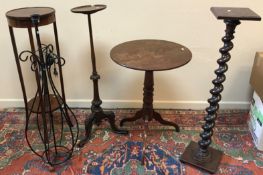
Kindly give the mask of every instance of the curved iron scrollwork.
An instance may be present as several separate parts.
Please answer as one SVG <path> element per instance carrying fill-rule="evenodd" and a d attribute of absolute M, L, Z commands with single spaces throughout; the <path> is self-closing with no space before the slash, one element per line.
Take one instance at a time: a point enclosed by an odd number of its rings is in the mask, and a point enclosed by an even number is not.
<path fill-rule="evenodd" d="M 32 51 L 28 50 L 22 51 L 18 56 L 18 60 L 24 62 L 31 61 L 31 70 L 36 73 L 37 89 L 34 97 L 28 103 L 26 120 L 25 133 L 26 140 L 30 149 L 46 163 L 52 166 L 64 163 L 66 161 L 71 158 L 73 151 L 78 139 L 79 129 L 78 121 L 76 117 L 65 101 L 62 72 L 62 66 L 64 66 L 66 62 L 64 58 L 59 56 L 60 55 L 58 50 L 54 54 L 54 48 L 52 44 L 45 45 L 41 43 L 38 27 L 39 19 L 39 15 L 33 15 L 31 20 L 35 30 L 35 34 L 38 48 L 36 51 L 32 49 Z M 52 75 L 59 76 L 62 89 L 61 88 L 62 97 L 56 87 Z M 32 134 L 35 138 L 32 139 Z M 56 43 L 56 48 L 58 44 Z M 59 73 L 57 70 L 58 67 Z"/>
<path fill-rule="evenodd" d="M 37 78 L 39 82 L 35 97 L 31 100 L 31 104 L 29 108 L 29 115 L 27 116 L 25 133 L 27 142 L 31 150 L 37 155 L 43 159 L 43 161 L 52 166 L 60 164 L 65 162 L 72 156 L 73 150 L 77 142 L 79 130 L 78 122 L 73 112 L 66 103 L 64 98 L 60 94 L 56 87 L 52 77 L 52 68 L 54 76 L 58 76 L 57 66 L 62 67 L 65 63 L 65 59 L 56 55 L 52 44 L 47 45 L 41 44 L 41 48 L 34 52 L 28 50 L 22 51 L 19 55 L 19 60 L 23 62 L 30 60 L 31 64 L 31 70 L 36 72 Z M 32 121 L 32 117 L 36 117 L 36 123 L 39 135 L 38 139 L 42 145 L 42 149 L 41 152 L 28 136 L 34 132 L 31 128 L 35 125 Z M 59 112 L 59 119 L 55 119 Z M 59 124 L 55 121 L 59 120 Z M 66 144 L 71 146 L 65 146 Z"/>
<path fill-rule="evenodd" d="M 54 53 L 54 48 L 52 44 L 44 45 L 46 44 L 41 44 L 41 51 L 43 54 L 44 60 L 46 61 L 42 62 L 41 61 L 39 57 L 39 50 L 38 50 L 34 52 L 28 50 L 22 51 L 19 55 L 19 60 L 23 62 L 25 62 L 29 59 L 31 63 L 31 69 L 32 71 L 36 71 L 37 66 L 43 70 L 47 69 L 49 67 L 54 66 L 54 70 L 53 71 L 54 75 L 58 75 L 56 65 L 63 66 L 65 65 L 65 59 L 62 57 L 60 57 Z"/>

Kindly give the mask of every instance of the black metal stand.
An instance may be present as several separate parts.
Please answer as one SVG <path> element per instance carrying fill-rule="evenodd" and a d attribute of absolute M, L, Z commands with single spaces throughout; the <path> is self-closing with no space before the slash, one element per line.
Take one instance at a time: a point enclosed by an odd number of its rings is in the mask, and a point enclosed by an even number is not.
<path fill-rule="evenodd" d="M 26 119 L 25 134 L 26 140 L 31 150 L 45 162 L 52 166 L 64 163 L 66 161 L 71 157 L 78 138 L 79 129 L 77 120 L 74 114 L 66 103 L 65 98 L 63 78 L 62 71 L 62 67 L 65 63 L 64 58 L 60 57 L 58 38 L 55 20 L 55 13 L 54 9 L 45 7 L 36 7 L 32 8 L 15 9 L 6 13 L 9 24 L 9 29 L 17 66 L 23 94 L 26 112 Z M 20 61 L 25 62 L 29 59 L 31 63 L 31 70 L 35 73 L 37 85 L 37 91 L 33 99 L 31 99 L 28 103 L 25 85 L 21 68 Z M 28 28 L 29 40 L 30 38 L 31 51 L 27 50 L 22 52 L 18 55 L 13 28 L 13 27 L 24 28 Z M 50 24 L 53 23 L 57 53 L 55 55 L 52 44 L 46 45 L 41 44 L 39 26 Z M 60 81 L 62 97 L 57 89 L 53 80 L 53 74 L 60 77 Z M 32 31 L 31 27 L 35 28 L 35 36 L 37 43 L 37 51 L 35 48 Z M 36 14 L 36 11 L 40 11 L 41 14 Z M 59 68 L 59 72 L 57 71 L 57 67 Z M 35 131 L 37 129 L 37 134 Z M 37 142 L 35 141 L 39 138 Z"/>
<path fill-rule="evenodd" d="M 211 173 L 215 173 L 217 171 L 223 152 L 209 147 L 212 141 L 211 138 L 213 134 L 213 129 L 215 126 L 215 121 L 217 117 L 217 112 L 219 108 L 219 103 L 221 99 L 221 93 L 224 89 L 222 84 L 226 78 L 225 73 L 228 69 L 228 65 L 226 63 L 230 60 L 231 56 L 229 52 L 233 47 L 232 39 L 233 41 L 236 26 L 240 24 L 240 20 L 255 20 L 257 21 L 261 19 L 259 16 L 249 9 L 245 8 L 230 8 L 214 7 L 210 9 L 218 19 L 223 19 L 226 26 L 225 35 L 222 39 L 224 46 L 220 49 L 221 57 L 217 61 L 219 68 L 214 71 L 217 76 L 212 82 L 214 84 L 214 88 L 210 90 L 212 97 L 208 99 L 209 104 L 210 104 L 208 108 L 206 108 L 207 115 L 204 119 L 205 123 L 202 127 L 203 131 L 200 135 L 201 139 L 198 144 L 192 141 L 190 143 L 182 155 L 180 159 L 183 162 L 188 163 L 192 165 L 205 170 Z"/>
<path fill-rule="evenodd" d="M 93 80 L 93 86 L 94 96 L 92 102 L 91 110 L 92 112 L 89 117 L 85 120 L 85 138 L 81 140 L 78 144 L 79 147 L 83 147 L 85 144 L 90 138 L 93 124 L 99 125 L 102 121 L 104 119 L 108 119 L 109 122 L 111 127 L 112 131 L 118 134 L 128 134 L 128 131 L 118 129 L 115 124 L 115 114 L 111 111 L 105 111 L 101 108 L 102 100 L 100 99 L 98 87 L 98 81 L 100 77 L 97 72 L 96 65 L 96 61 L 94 48 L 93 39 L 92 29 L 91 18 L 91 14 L 104 9 L 107 7 L 104 5 L 93 5 L 95 6 L 87 5 L 89 6 L 84 6 L 73 8 L 71 11 L 74 13 L 79 13 L 86 14 L 88 17 L 89 32 L 90 38 L 91 55 L 92 67 L 92 74 L 90 77 L 91 80 Z"/>

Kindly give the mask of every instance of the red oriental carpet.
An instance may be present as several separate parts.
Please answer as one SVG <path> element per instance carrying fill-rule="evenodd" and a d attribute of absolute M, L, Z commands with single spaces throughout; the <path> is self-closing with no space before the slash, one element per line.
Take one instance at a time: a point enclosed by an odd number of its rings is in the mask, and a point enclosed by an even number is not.
<path fill-rule="evenodd" d="M 72 158 L 62 165 L 56 166 L 53 172 L 49 172 L 49 167 L 44 164 L 41 159 L 32 153 L 28 147 L 24 137 L 24 131 L 25 113 L 23 109 L 4 109 L 0 111 L 0 174 L 3 175 L 24 175 L 53 174 L 64 175 L 73 174 L 80 175 L 84 174 L 101 175 L 157 175 L 161 174 L 170 175 L 203 175 L 208 173 L 196 169 L 190 166 L 181 163 L 178 158 L 188 144 L 191 140 L 198 141 L 204 115 L 204 111 L 182 110 L 157 110 L 165 119 L 176 122 L 181 128 L 180 133 L 174 132 L 173 128 L 163 126 L 154 121 L 148 123 L 150 130 L 148 133 L 147 142 L 144 142 L 143 136 L 144 132 L 144 123 L 140 120 L 132 123 L 128 123 L 123 127 L 130 131 L 130 136 L 125 136 L 117 135 L 111 132 L 107 122 L 103 122 L 100 127 L 94 127 L 91 140 L 80 150 L 76 149 Z M 214 133 L 212 146 L 223 151 L 224 155 L 217 174 L 224 175 L 263 175 L 263 152 L 256 149 L 253 142 L 247 126 L 248 112 L 243 110 L 224 110 L 219 113 L 216 127 Z M 80 125 L 80 135 L 83 136 L 84 132 L 84 120 L 91 110 L 87 109 L 75 109 L 73 110 L 79 121 Z M 120 120 L 124 117 L 132 117 L 136 111 L 135 109 L 114 109 L 116 116 L 118 126 Z M 145 150 L 146 160 L 144 166 L 141 163 L 143 146 Z"/>

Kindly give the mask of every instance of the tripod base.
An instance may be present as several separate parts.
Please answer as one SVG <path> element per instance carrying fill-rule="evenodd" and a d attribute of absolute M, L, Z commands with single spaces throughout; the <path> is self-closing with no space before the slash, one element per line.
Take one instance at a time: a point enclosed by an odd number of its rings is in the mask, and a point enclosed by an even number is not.
<path fill-rule="evenodd" d="M 105 111 L 101 110 L 101 111 L 92 112 L 89 117 L 85 120 L 85 138 L 80 141 L 77 145 L 78 147 L 82 147 L 87 143 L 90 138 L 93 124 L 95 124 L 98 126 L 100 125 L 103 119 L 108 119 L 108 121 L 110 124 L 111 128 L 114 133 L 119 134 L 128 135 L 129 132 L 126 130 L 124 130 L 118 129 L 116 125 L 115 124 L 115 114 L 111 111 Z"/>
<path fill-rule="evenodd" d="M 121 119 L 120 126 L 123 126 L 125 122 L 132 122 L 137 120 L 141 118 L 146 119 L 145 116 L 147 113 L 148 115 L 148 119 L 150 122 L 153 118 L 154 119 L 160 123 L 167 126 L 173 126 L 175 128 L 176 132 L 179 132 L 180 130 L 179 126 L 175 123 L 168 121 L 164 120 L 159 113 L 156 112 L 152 109 L 150 109 L 151 112 L 149 112 L 149 110 L 143 108 L 144 109 L 142 109 L 137 112 L 136 112 L 135 116 L 130 118 L 126 118 L 122 120 Z"/>
<path fill-rule="evenodd" d="M 223 153 L 222 151 L 217 150 L 210 147 L 208 149 L 209 154 L 210 154 L 207 158 L 207 159 L 202 158 L 198 159 L 203 161 L 197 161 L 198 157 L 193 157 L 196 155 L 196 151 L 200 150 L 199 149 L 199 147 L 198 143 L 191 141 L 180 158 L 180 161 L 194 166 L 207 171 L 211 173 L 216 173 L 216 172 L 218 169 Z"/>
<path fill-rule="evenodd" d="M 152 71 L 145 71 L 144 86 L 143 91 L 143 107 L 137 112 L 136 113 L 134 117 L 128 118 L 121 120 L 120 125 L 121 127 L 126 122 L 131 122 L 137 120 L 141 118 L 145 121 L 150 121 L 153 119 L 164 125 L 172 126 L 175 128 L 176 132 L 179 132 L 180 131 L 179 126 L 175 123 L 167 121 L 162 118 L 160 114 L 153 110 L 153 100 L 154 82 L 154 72 Z M 148 44 L 151 45 L 156 45 L 154 44 Z"/>

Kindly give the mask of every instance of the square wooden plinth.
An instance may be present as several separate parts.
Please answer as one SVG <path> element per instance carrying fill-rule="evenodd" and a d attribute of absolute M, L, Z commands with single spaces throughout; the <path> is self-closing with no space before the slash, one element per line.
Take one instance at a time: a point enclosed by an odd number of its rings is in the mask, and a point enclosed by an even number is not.
<path fill-rule="evenodd" d="M 207 160 L 203 162 L 198 161 L 193 158 L 195 153 L 199 149 L 199 145 L 195 142 L 191 141 L 180 158 L 180 161 L 194 166 L 207 171 L 211 173 L 216 173 L 222 157 L 223 153 L 223 152 L 210 147 L 208 148 L 208 152 L 209 150 L 211 156 L 209 156 L 208 160 Z"/>

